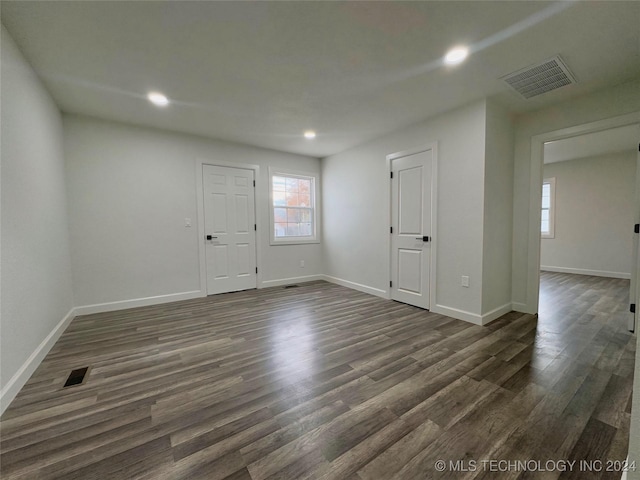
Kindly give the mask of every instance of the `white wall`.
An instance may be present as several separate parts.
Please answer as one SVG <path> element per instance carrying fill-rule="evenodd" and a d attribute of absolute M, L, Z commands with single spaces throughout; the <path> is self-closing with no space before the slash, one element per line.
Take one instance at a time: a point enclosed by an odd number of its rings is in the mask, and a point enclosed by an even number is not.
<path fill-rule="evenodd" d="M 42 344 L 71 310 L 73 304 L 66 205 L 61 116 L 57 108 L 3 26 L 1 30 L 1 137 L 1 298 L 1 360 L 0 379 L 2 387 L 1 411 L 5 408 L 30 375 L 39 361 L 27 362 L 30 356 L 41 359 L 53 343 Z"/>
<path fill-rule="evenodd" d="M 196 159 L 259 165 L 260 169 L 256 199 L 262 257 L 259 266 L 264 281 L 322 274 L 322 247 L 318 244 L 288 246 L 270 246 L 268 223 L 268 166 L 315 172 L 321 171 L 318 159 L 244 146 L 187 135 L 131 126 L 85 117 L 64 115 L 64 130 L 74 291 L 77 305 L 83 306 L 148 298 L 157 296 L 196 292 L 200 291 L 198 245 L 200 239 L 197 226 Z M 185 217 L 191 218 L 194 226 L 185 229 Z M 300 260 L 305 260 L 305 268 L 299 268 Z"/>
<path fill-rule="evenodd" d="M 580 97 L 540 110 L 523 115 L 517 119 L 515 131 L 513 236 L 513 251 L 512 296 L 515 309 L 535 312 L 536 306 L 531 304 L 531 293 L 535 286 L 531 285 L 539 267 L 534 260 L 532 252 L 539 247 L 535 244 L 529 245 L 531 160 L 531 138 L 535 135 L 640 111 L 640 79 L 585 96 Z"/>
<path fill-rule="evenodd" d="M 433 141 L 438 143 L 438 156 L 437 293 L 437 304 L 456 311 L 477 315 L 481 313 L 482 254 L 484 187 L 485 123 L 486 104 L 483 100 L 322 160 L 325 273 L 329 276 L 366 286 L 383 294 L 387 294 L 389 281 L 389 175 L 385 155 L 426 146 Z M 461 275 L 470 275 L 470 288 L 460 287 Z"/>
<path fill-rule="evenodd" d="M 555 214 L 555 238 L 543 238 L 541 242 L 541 269 L 624 278 L 630 278 L 632 253 L 636 164 L 636 151 L 579 159 L 548 164 L 544 166 L 544 178 L 556 177 Z"/>
<path fill-rule="evenodd" d="M 512 272 L 511 257 L 513 226 L 513 156 L 514 136 L 512 119 L 505 109 L 489 100 L 487 104 L 484 204 L 483 271 L 482 294 L 482 313 L 486 314 L 496 310 L 495 315 L 503 314 L 511 310 L 511 276 Z"/>

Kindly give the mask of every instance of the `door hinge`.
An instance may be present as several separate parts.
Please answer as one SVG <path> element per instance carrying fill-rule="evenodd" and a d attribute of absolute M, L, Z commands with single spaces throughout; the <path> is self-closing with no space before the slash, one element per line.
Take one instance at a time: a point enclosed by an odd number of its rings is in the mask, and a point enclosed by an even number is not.
<path fill-rule="evenodd" d="M 390 287 L 392 287 L 392 281 L 390 281 Z"/>
<path fill-rule="evenodd" d="M 256 185 L 256 181 L 254 179 L 253 181 L 253 187 L 257 186 Z"/>
<path fill-rule="evenodd" d="M 257 224 L 254 224 L 254 231 L 257 231 Z"/>
<path fill-rule="evenodd" d="M 634 233 L 640 233 L 640 224 L 635 224 L 634 227 Z"/>
<path fill-rule="evenodd" d="M 390 172 L 390 178 L 393 179 L 393 172 Z"/>
<path fill-rule="evenodd" d="M 390 233 L 393 233 L 393 227 L 390 227 Z"/>
<path fill-rule="evenodd" d="M 258 269 L 256 266 L 255 270 L 256 274 L 258 273 Z"/>
<path fill-rule="evenodd" d="M 635 313 L 636 311 L 636 307 L 635 303 L 631 303 L 633 304 L 630 304 L 630 311 L 631 313 Z"/>

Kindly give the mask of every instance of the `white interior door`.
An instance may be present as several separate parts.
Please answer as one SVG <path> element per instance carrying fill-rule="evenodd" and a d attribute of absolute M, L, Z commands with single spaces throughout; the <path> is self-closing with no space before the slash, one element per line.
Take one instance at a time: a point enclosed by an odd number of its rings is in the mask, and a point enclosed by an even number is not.
<path fill-rule="evenodd" d="M 244 169 L 207 165 L 203 165 L 203 177 L 206 268 L 207 272 L 207 294 L 213 294 L 257 288 L 257 282 L 254 171 Z"/>
<path fill-rule="evenodd" d="M 639 283 L 640 269 L 640 235 L 636 232 L 633 237 L 633 259 L 631 272 L 630 293 L 630 303 L 635 304 L 635 311 L 629 320 L 628 330 L 634 332 L 635 330 L 640 306 L 637 300 L 640 299 L 640 287 Z M 638 149 L 636 167 L 636 176 L 634 212 L 634 222 L 636 225 L 640 224 L 640 143 Z"/>
<path fill-rule="evenodd" d="M 392 178 L 391 182 L 391 250 L 391 298 L 406 303 L 426 309 L 430 308 L 429 297 L 430 282 L 431 232 L 431 213 L 432 169 L 433 153 L 431 149 L 421 152 L 397 158 L 391 161 Z"/>

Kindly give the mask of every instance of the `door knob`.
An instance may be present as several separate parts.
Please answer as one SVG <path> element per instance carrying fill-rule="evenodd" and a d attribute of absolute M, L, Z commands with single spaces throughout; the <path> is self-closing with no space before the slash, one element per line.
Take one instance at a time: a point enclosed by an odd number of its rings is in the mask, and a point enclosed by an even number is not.
<path fill-rule="evenodd" d="M 206 235 L 206 240 L 209 240 L 216 239 L 219 238 L 211 235 L 210 235 Z"/>
<path fill-rule="evenodd" d="M 430 241 L 430 237 L 428 236 L 424 236 L 422 237 L 416 237 L 416 240 L 422 240 L 424 242 L 428 242 Z"/>

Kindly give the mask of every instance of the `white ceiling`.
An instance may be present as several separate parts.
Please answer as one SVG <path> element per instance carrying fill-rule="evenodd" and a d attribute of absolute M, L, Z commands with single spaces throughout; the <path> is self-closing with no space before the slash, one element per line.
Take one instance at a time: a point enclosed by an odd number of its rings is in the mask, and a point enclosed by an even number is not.
<path fill-rule="evenodd" d="M 497 99 L 514 111 L 530 110 L 640 76 L 640 2 L 502 2 L 468 1 L 390 2 L 125 2 L 105 1 L 65 2 L 1 1 L 2 20 L 63 111 L 174 130 L 280 150 L 321 157 L 338 152 L 404 126 L 483 97 L 497 95 Z M 579 82 L 525 102 L 498 79 L 508 73 L 546 59 L 560 53 Z M 443 67 L 440 57 L 457 43 L 470 45 L 474 54 L 459 67 Z M 163 110 L 150 105 L 144 97 L 150 89 L 163 91 L 174 103 Z M 301 137 L 305 129 L 316 129 L 319 135 L 312 142 Z"/>
<path fill-rule="evenodd" d="M 640 140 L 640 125 L 636 124 L 622 127 L 619 127 L 551 142 L 544 143 L 544 164 L 551 163 L 627 151 L 637 151 Z"/>

